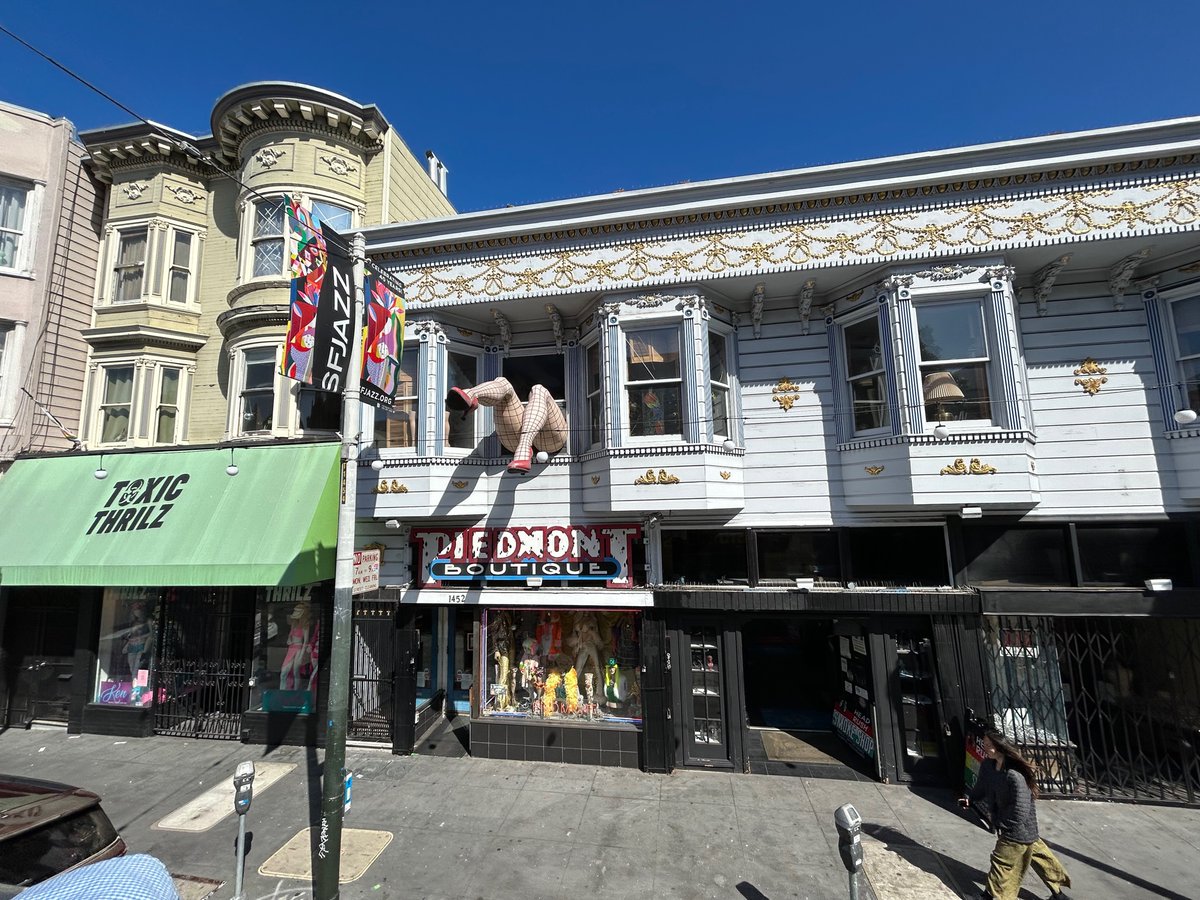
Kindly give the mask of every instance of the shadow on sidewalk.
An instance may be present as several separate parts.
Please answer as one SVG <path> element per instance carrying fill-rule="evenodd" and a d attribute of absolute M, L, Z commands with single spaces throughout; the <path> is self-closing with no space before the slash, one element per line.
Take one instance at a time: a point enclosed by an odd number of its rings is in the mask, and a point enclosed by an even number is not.
<path fill-rule="evenodd" d="M 931 849 L 889 826 L 863 822 L 862 831 L 883 843 L 887 848 L 910 864 L 936 877 L 950 890 L 959 896 L 966 897 L 979 896 L 987 874 L 985 870 L 981 870 Z M 1039 900 L 1038 895 L 1022 887 L 1019 896 L 1023 900 Z"/>
<path fill-rule="evenodd" d="M 1172 900 L 1190 900 L 1186 896 L 1148 881 L 1124 871 L 1110 864 L 1101 861 L 1063 846 L 1055 842 L 1047 840 L 1046 844 L 1060 856 L 1067 857 L 1078 861 L 1089 867 L 1131 884 L 1148 893 Z"/>

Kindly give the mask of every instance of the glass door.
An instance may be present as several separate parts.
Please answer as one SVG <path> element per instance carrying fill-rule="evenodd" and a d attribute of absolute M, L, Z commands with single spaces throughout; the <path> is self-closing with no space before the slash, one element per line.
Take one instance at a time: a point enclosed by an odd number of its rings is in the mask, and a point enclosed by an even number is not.
<path fill-rule="evenodd" d="M 683 674 L 684 706 L 684 738 L 685 764 L 714 765 L 729 765 L 729 742 L 727 730 L 727 710 L 724 694 L 724 661 L 721 646 L 721 631 L 715 628 L 701 628 L 685 636 L 690 648 Z"/>
<path fill-rule="evenodd" d="M 895 636 L 897 695 L 901 728 L 901 768 L 911 780 L 940 779 L 945 773 L 945 764 L 942 753 L 942 736 L 932 646 L 930 639 L 899 631 Z"/>
<path fill-rule="evenodd" d="M 447 633 L 451 636 L 448 649 L 450 655 L 447 661 L 448 685 L 447 713 L 470 713 L 470 690 L 474 680 L 475 643 L 474 616 L 470 610 L 452 608 L 447 611 L 448 621 Z"/>

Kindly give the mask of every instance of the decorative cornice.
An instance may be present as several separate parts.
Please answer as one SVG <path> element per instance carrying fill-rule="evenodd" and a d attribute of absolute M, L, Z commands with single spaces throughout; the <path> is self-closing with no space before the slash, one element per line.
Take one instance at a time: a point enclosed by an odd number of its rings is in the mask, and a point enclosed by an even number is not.
<path fill-rule="evenodd" d="M 109 350 L 121 345 L 147 346 L 197 351 L 207 343 L 210 336 L 193 332 L 185 332 L 141 324 L 132 325 L 102 326 L 86 329 L 80 332 L 89 345 L 95 349 Z"/>
<path fill-rule="evenodd" d="M 965 266 L 958 264 L 933 266 L 932 268 L 911 273 L 916 277 L 935 282 L 958 280 L 978 270 L 976 266 Z"/>
<path fill-rule="evenodd" d="M 290 313 L 290 305 L 263 305 L 235 308 L 226 311 L 217 316 L 216 323 L 226 340 L 236 333 L 252 327 L 283 325 L 289 321 Z"/>
<path fill-rule="evenodd" d="M 1020 246 L 1177 231 L 1200 226 L 1200 178 L 1191 174 L 1170 180 L 1142 179 L 1140 183 L 1051 186 L 987 197 L 955 198 L 883 208 L 840 209 L 837 213 L 782 216 L 783 207 L 794 213 L 798 207 L 781 203 L 773 220 L 763 223 L 761 209 L 743 211 L 748 217 L 756 211 L 757 224 L 723 224 L 726 217 L 714 212 L 641 223 L 677 233 L 633 239 L 622 235 L 636 227 L 600 226 L 604 240 L 570 247 L 537 247 L 541 243 L 583 238 L 591 230 L 581 229 L 482 242 L 449 246 L 447 261 L 381 255 L 406 283 L 411 302 L 459 304 L 591 290 L 614 290 L 716 277 L 729 277 L 926 257 L 935 253 L 994 252 Z"/>
<path fill-rule="evenodd" d="M 281 277 L 252 280 L 236 286 L 227 293 L 227 303 L 232 307 L 241 297 L 257 291 L 290 290 L 291 286 L 290 280 Z"/>

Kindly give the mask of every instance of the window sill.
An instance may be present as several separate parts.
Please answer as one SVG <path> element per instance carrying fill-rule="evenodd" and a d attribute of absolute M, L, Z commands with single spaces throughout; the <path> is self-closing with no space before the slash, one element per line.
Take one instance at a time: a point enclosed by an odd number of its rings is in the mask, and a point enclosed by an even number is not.
<path fill-rule="evenodd" d="M 0 276 L 4 276 L 23 279 L 32 281 L 37 279 L 35 271 L 20 270 L 11 268 L 6 268 L 0 267 Z"/>
<path fill-rule="evenodd" d="M 972 425 L 966 428 L 951 428 L 950 433 L 946 438 L 939 438 L 931 433 L 893 435 L 889 433 L 859 437 L 836 446 L 839 451 L 845 451 L 899 445 L 922 445 L 935 444 L 954 445 L 973 442 L 1021 442 L 1036 443 L 1036 434 L 1031 431 L 1021 431 L 1007 430 L 995 427 L 980 427 Z"/>
<path fill-rule="evenodd" d="M 101 315 L 125 312 L 143 312 L 167 310 L 191 316 L 199 320 L 202 311 L 197 303 L 182 303 L 149 297 L 142 297 L 137 300 L 125 301 L 107 301 L 96 307 L 96 312 Z"/>

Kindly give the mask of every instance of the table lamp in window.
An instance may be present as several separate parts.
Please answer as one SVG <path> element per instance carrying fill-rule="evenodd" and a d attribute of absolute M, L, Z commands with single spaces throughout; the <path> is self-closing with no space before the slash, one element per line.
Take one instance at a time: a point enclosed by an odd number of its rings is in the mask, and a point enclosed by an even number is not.
<path fill-rule="evenodd" d="M 923 391 L 927 414 L 937 421 L 949 421 L 955 418 L 948 405 L 965 399 L 965 395 L 949 371 L 940 371 L 926 374 L 923 381 Z"/>

